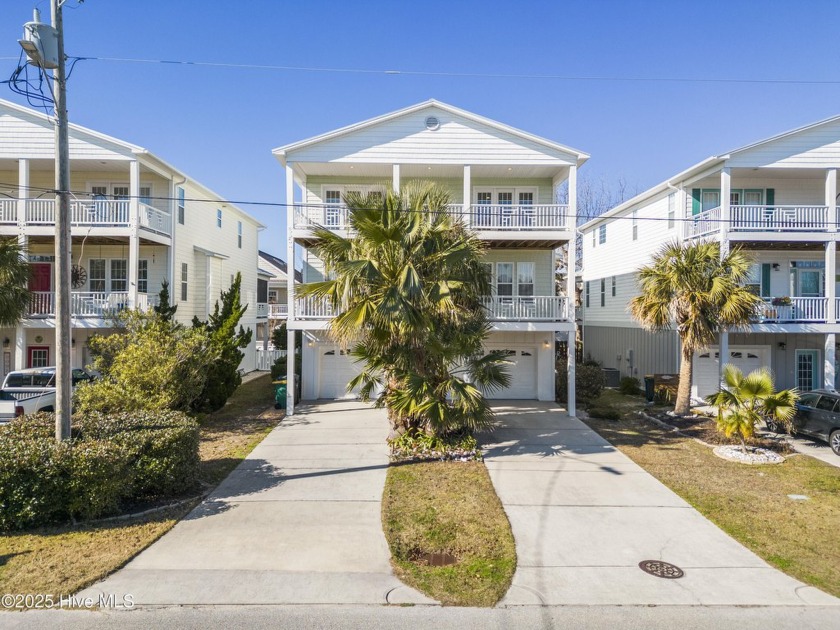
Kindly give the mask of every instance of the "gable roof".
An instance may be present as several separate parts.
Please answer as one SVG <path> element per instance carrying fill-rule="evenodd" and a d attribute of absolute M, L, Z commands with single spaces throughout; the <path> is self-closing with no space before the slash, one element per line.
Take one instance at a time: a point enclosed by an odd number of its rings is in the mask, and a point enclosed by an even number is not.
<path fill-rule="evenodd" d="M 287 263 L 281 259 L 264 251 L 259 250 L 259 257 L 266 261 L 283 272 L 284 272 L 288 278 L 288 272 Z M 298 282 L 302 282 L 302 272 L 298 270 L 295 270 L 295 280 Z"/>
<path fill-rule="evenodd" d="M 584 152 L 546 139 L 481 116 L 434 99 L 430 99 L 423 102 L 376 117 L 350 125 L 316 136 L 276 148 L 272 152 L 284 165 L 288 153 L 316 144 L 324 142 L 426 109 L 437 108 L 447 112 L 490 127 L 495 129 L 558 151 L 576 156 L 578 166 L 582 165 L 590 156 Z"/>

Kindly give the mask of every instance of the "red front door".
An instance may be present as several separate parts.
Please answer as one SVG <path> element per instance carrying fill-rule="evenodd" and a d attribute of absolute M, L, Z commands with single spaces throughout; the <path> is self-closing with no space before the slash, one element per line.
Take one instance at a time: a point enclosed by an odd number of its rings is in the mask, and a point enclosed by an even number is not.
<path fill-rule="evenodd" d="M 49 346 L 28 346 L 28 368 L 47 367 L 50 365 L 49 360 Z"/>
<path fill-rule="evenodd" d="M 29 290 L 36 292 L 47 292 L 51 291 L 51 271 L 52 265 L 49 263 L 33 263 L 31 266 L 32 273 L 29 284 Z"/>

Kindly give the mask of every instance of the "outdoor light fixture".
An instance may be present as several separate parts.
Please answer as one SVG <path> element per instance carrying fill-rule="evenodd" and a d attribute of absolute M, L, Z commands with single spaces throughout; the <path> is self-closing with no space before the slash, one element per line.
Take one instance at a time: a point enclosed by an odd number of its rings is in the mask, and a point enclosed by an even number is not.
<path fill-rule="evenodd" d="M 780 268 L 780 267 L 779 263 L 772 263 L 772 267 L 774 271 L 778 271 Z"/>
<path fill-rule="evenodd" d="M 785 350 L 786 348 L 786 343 L 784 342 L 778 342 L 778 348 L 782 350 Z"/>

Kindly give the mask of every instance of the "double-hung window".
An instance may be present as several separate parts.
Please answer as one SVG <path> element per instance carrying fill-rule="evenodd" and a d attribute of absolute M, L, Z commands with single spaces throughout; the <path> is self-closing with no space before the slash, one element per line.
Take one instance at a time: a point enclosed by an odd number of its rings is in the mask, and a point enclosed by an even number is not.
<path fill-rule="evenodd" d="M 237 221 L 237 236 L 238 248 L 242 250 L 243 236 L 243 225 L 241 221 Z"/>
<path fill-rule="evenodd" d="M 137 285 L 139 293 L 148 293 L 148 259 L 140 259 L 138 262 L 138 280 Z"/>
<path fill-rule="evenodd" d="M 106 292 L 106 259 L 89 259 L 89 271 L 88 276 L 89 290 L 92 292 Z"/>
<path fill-rule="evenodd" d="M 611 296 L 614 297 L 616 296 L 616 276 L 612 276 L 611 279 Z"/>
<path fill-rule="evenodd" d="M 500 262 L 496 264 L 496 287 L 497 295 L 501 297 L 508 297 L 513 296 L 514 280 L 514 264 L 509 262 Z"/>
<path fill-rule="evenodd" d="M 110 292 L 127 292 L 128 288 L 127 259 L 112 259 L 110 262 L 110 271 L 111 275 L 110 280 Z"/>
<path fill-rule="evenodd" d="M 605 306 L 606 288 L 606 279 L 602 278 L 600 281 L 600 306 L 603 307 Z"/>
<path fill-rule="evenodd" d="M 181 263 L 181 301 L 188 301 L 188 263 Z"/>
<path fill-rule="evenodd" d="M 531 262 L 521 262 L 517 264 L 517 292 L 520 297 L 530 297 L 534 296 L 534 287 L 535 263 Z"/>
<path fill-rule="evenodd" d="M 222 228 L 222 209 L 217 209 L 216 222 L 218 228 Z"/>
<path fill-rule="evenodd" d="M 598 240 L 599 244 L 605 244 L 606 242 L 606 224 L 603 224 L 599 226 L 598 233 Z"/>
<path fill-rule="evenodd" d="M 185 192 L 184 188 L 178 186 L 177 191 L 177 219 L 179 224 L 184 225 L 185 223 Z"/>
<path fill-rule="evenodd" d="M 590 281 L 586 281 L 585 284 L 585 307 L 589 309 L 590 303 Z"/>

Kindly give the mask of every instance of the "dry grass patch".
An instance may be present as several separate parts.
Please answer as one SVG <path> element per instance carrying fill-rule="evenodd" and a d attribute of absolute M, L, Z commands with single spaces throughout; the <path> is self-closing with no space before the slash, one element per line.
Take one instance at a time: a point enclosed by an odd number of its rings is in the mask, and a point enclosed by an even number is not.
<path fill-rule="evenodd" d="M 390 546 L 393 566 L 402 581 L 446 605 L 475 606 L 493 606 L 508 590 L 516 565 L 514 539 L 506 516 L 482 462 L 429 462 L 396 465 L 389 468 L 383 497 L 382 516 L 385 534 Z M 446 566 L 430 566 L 427 554 L 445 554 L 454 558 L 456 563 Z"/>
<path fill-rule="evenodd" d="M 49 593 L 57 597 L 74 593 L 118 569 L 169 530 L 195 506 L 193 501 L 171 509 L 132 519 L 32 531 L 0 537 L 0 593 Z M 200 419 L 201 482 L 214 487 L 252 450 L 283 417 L 283 411 L 273 410 L 273 392 L 269 376 L 265 375 L 242 385 L 233 395 L 225 407 Z"/>
<path fill-rule="evenodd" d="M 780 465 L 748 466 L 723 460 L 713 455 L 712 450 L 688 438 L 679 436 L 630 415 L 620 421 L 586 420 L 589 425 L 637 463 L 664 483 L 722 529 L 770 563 L 792 576 L 836 596 L 840 596 L 840 498 L 840 469 L 803 455 L 793 455 Z M 802 501 L 791 500 L 787 495 L 806 495 L 809 499 Z"/>

